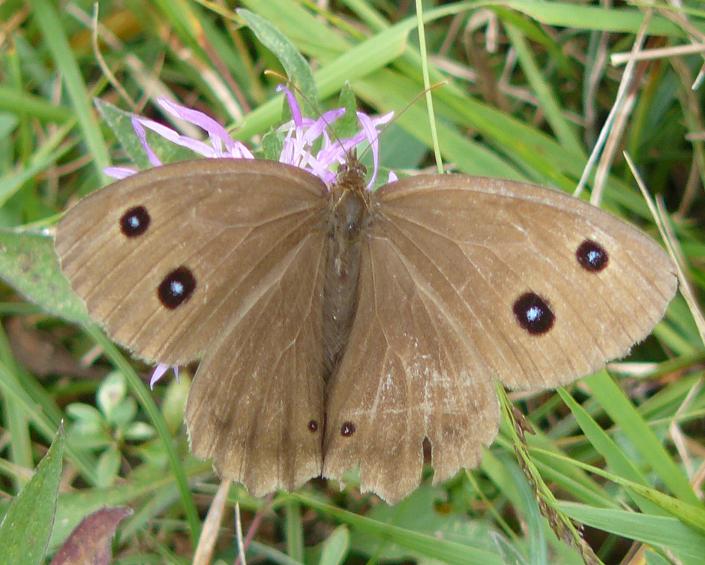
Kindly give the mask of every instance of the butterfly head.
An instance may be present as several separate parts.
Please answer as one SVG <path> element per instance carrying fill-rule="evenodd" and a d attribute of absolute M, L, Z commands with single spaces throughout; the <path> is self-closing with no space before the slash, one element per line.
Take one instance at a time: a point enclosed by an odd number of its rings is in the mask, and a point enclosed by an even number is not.
<path fill-rule="evenodd" d="M 367 173 L 366 167 L 359 161 L 355 150 L 354 149 L 346 154 L 345 161 L 338 167 L 336 178 L 336 186 L 345 190 L 352 190 L 356 192 L 363 192 L 365 189 L 365 180 Z"/>

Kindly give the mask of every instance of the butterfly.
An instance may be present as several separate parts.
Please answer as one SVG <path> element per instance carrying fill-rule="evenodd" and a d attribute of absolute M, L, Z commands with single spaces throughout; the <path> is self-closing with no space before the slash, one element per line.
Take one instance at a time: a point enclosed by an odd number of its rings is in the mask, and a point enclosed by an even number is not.
<path fill-rule="evenodd" d="M 562 385 L 602 368 L 608 360 L 625 356 L 632 345 L 645 338 L 661 318 L 678 285 L 672 261 L 654 241 L 633 226 L 573 197 L 531 184 L 454 174 L 413 176 L 368 192 L 364 186 L 365 169 L 351 152 L 330 189 L 317 177 L 299 168 L 272 161 L 223 158 L 181 162 L 140 172 L 86 197 L 66 213 L 57 228 L 56 247 L 64 273 L 93 316 L 114 339 L 142 359 L 178 366 L 201 359 L 187 402 L 186 421 L 193 454 L 212 459 L 218 474 L 244 484 L 253 495 L 296 488 L 318 475 L 340 480 L 349 469 L 360 467 L 360 491 L 372 491 L 392 504 L 410 493 L 421 481 L 425 444 L 429 445 L 436 484 L 476 464 L 497 433 L 499 413 L 495 381 L 511 389 L 539 390 Z"/>

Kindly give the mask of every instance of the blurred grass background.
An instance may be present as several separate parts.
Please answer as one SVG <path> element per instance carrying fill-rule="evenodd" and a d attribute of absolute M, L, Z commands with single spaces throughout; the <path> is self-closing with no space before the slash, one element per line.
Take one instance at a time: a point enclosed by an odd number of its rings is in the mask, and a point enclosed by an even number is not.
<path fill-rule="evenodd" d="M 94 5 L 85 1 L 7 0 L 0 5 L 0 274 L 9 283 L 0 287 L 1 514 L 26 483 L 64 419 L 67 430 L 63 466 L 44 466 L 61 474 L 53 494 L 38 496 L 35 504 L 55 519 L 48 551 L 52 556 L 80 520 L 104 506 L 130 506 L 135 512 L 121 523 L 113 547 L 116 563 L 189 563 L 203 532 L 216 535 L 214 562 L 233 563 L 237 554 L 237 530 L 242 529 L 249 562 L 292 563 L 440 562 L 457 563 L 574 563 L 599 560 L 609 563 L 702 563 L 705 552 L 705 510 L 702 502 L 705 467 L 702 327 L 696 325 L 705 278 L 703 89 L 700 84 L 705 38 L 705 11 L 701 2 L 631 3 L 545 2 L 422 2 L 428 55 L 420 54 L 415 3 L 353 0 L 336 2 L 168 0 L 101 2 L 93 41 Z M 510 413 L 480 467 L 435 488 L 427 477 L 420 489 L 394 508 L 356 490 L 354 473 L 347 489 L 316 480 L 296 493 L 255 500 L 235 485 L 225 492 L 223 521 L 203 523 L 220 485 L 208 465 L 189 457 L 182 418 L 190 378 L 160 384 L 152 394 L 145 385 L 150 368 L 130 360 L 91 325 L 57 273 L 49 234 L 60 213 L 80 196 L 108 183 L 102 168 L 128 162 L 129 151 L 97 111 L 93 99 L 166 122 L 153 100 L 163 95 L 211 114 L 254 148 L 282 116 L 282 104 L 264 71 L 297 69 L 295 53 L 287 46 L 273 53 L 265 44 L 277 38 L 262 21 L 276 28 L 308 61 L 314 77 L 309 85 L 305 68 L 294 78 L 305 92 L 317 92 L 324 106 L 333 106 L 346 81 L 367 113 L 399 112 L 423 90 L 421 64 L 426 56 L 432 82 L 448 81 L 433 92 L 439 148 L 446 167 L 468 173 L 521 179 L 574 191 L 607 118 L 612 115 L 605 154 L 587 177 L 587 187 L 607 208 L 659 236 L 621 151 L 629 152 L 651 192 L 664 200 L 696 299 L 689 306 L 679 295 L 652 337 L 635 348 L 629 359 L 563 390 L 536 395 L 511 395 L 536 432 L 522 440 Z M 435 167 L 427 108 L 417 101 L 382 135 L 382 165 L 398 172 Z M 610 56 L 630 51 L 636 43 L 654 56 L 626 66 Z M 17 529 L 14 541 L 21 546 L 32 539 Z M 581 542 L 573 523 L 583 525 Z"/>

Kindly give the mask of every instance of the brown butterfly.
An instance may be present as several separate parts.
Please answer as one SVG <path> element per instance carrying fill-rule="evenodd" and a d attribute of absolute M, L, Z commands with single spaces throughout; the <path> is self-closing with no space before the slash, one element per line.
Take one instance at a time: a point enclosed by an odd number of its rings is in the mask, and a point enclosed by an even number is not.
<path fill-rule="evenodd" d="M 575 198 L 530 184 L 461 175 L 422 175 L 390 183 L 371 193 L 364 188 L 364 169 L 352 154 L 330 190 L 315 176 L 292 166 L 263 160 L 209 159 L 168 165 L 141 172 L 88 196 L 66 214 L 58 227 L 56 245 L 64 272 L 92 315 L 113 338 L 144 359 L 178 366 L 202 358 L 189 397 L 186 417 L 193 453 L 213 460 L 220 475 L 243 483 L 253 495 L 294 488 L 319 475 L 340 480 L 346 471 L 359 465 L 361 488 L 394 503 L 411 492 L 421 481 L 424 441 L 430 444 L 435 483 L 451 477 L 462 467 L 474 467 L 497 432 L 499 415 L 494 380 L 512 389 L 537 390 L 562 385 L 605 366 L 606 361 L 623 356 L 660 320 L 677 287 L 673 263 L 654 241 L 630 225 Z"/>

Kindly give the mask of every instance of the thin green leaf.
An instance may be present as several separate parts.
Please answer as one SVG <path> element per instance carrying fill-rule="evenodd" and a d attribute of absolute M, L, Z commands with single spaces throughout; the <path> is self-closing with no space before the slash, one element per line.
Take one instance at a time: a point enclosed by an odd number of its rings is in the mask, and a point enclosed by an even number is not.
<path fill-rule="evenodd" d="M 601 404 L 605 411 L 629 438 L 641 455 L 649 464 L 668 488 L 680 499 L 691 504 L 698 504 L 699 502 L 685 474 L 673 461 L 653 431 L 611 377 L 603 370 L 585 380 L 597 401 Z"/>
<path fill-rule="evenodd" d="M 298 494 L 289 495 L 305 505 L 315 509 L 360 531 L 391 542 L 425 556 L 460 565 L 466 564 L 470 565 L 479 564 L 488 565 L 503 563 L 498 554 L 482 549 L 447 540 L 438 539 L 433 536 L 405 529 L 392 525 L 374 520 L 321 502 L 314 498 Z"/>
<path fill-rule="evenodd" d="M 15 89 L 0 85 L 0 110 L 8 111 L 15 114 L 31 116 L 40 120 L 48 122 L 64 122 L 72 117 L 71 111 L 66 107 L 54 105 L 42 98 L 34 96 L 25 92 L 20 92 Z"/>
<path fill-rule="evenodd" d="M 647 485 L 647 480 L 634 464 L 614 442 L 609 436 L 572 397 L 568 392 L 561 388 L 558 393 L 574 415 L 579 425 L 592 445 L 606 460 L 610 469 L 615 473 L 637 483 Z M 642 510 L 648 512 L 653 512 L 653 505 L 638 497 L 636 501 Z"/>
<path fill-rule="evenodd" d="M 242 17 L 261 43 L 267 47 L 277 58 L 281 63 L 290 79 L 303 94 L 305 98 L 304 105 L 313 105 L 309 110 L 315 112 L 318 98 L 314 78 L 308 63 L 291 41 L 266 19 L 246 9 L 238 9 L 237 14 Z"/>
<path fill-rule="evenodd" d="M 299 501 L 291 500 L 287 500 L 285 504 L 286 520 L 286 529 L 287 551 L 288 555 L 293 559 L 299 561 L 303 561 L 303 528 L 301 518 L 301 511 Z"/>
<path fill-rule="evenodd" d="M 561 502 L 560 507 L 567 514 L 579 522 L 614 534 L 645 543 L 673 550 L 679 557 L 690 559 L 694 563 L 702 563 L 702 557 L 705 553 L 705 537 L 675 518 L 668 517 L 647 515 L 624 510 L 595 508 L 580 504 L 568 502 Z"/>
<path fill-rule="evenodd" d="M 517 28 L 510 24 L 505 24 L 506 31 L 516 51 L 519 62 L 527 78 L 533 93 L 537 96 L 540 108 L 544 111 L 547 120 L 558 140 L 567 150 L 585 157 L 583 146 L 576 133 L 574 126 L 566 120 L 564 110 L 559 106 L 558 99 L 545 79 L 524 36 Z"/>
<path fill-rule="evenodd" d="M 100 129 L 92 113 L 88 94 L 77 62 L 73 55 L 72 50 L 62 27 L 62 20 L 59 16 L 54 5 L 48 0 L 31 0 L 30 4 L 33 8 L 33 15 L 37 22 L 59 70 L 62 76 L 85 141 L 93 158 L 94 164 L 99 178 L 103 178 L 103 169 L 109 165 L 108 152 Z"/>

